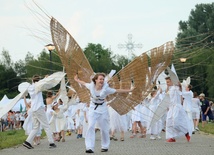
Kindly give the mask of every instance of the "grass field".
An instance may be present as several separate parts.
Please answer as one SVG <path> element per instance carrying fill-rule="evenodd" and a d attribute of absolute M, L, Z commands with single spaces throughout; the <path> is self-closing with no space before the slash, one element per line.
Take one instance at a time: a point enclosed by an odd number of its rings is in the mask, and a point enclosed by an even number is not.
<path fill-rule="evenodd" d="M 27 136 L 26 137 L 25 132 L 22 128 L 21 130 L 13 130 L 2 132 L 0 132 L 0 149 L 8 148 L 10 147 L 14 147 L 18 145 L 19 144 L 21 144 L 26 140 Z M 45 135 L 44 131 L 42 134 L 42 137 L 46 136 Z"/>
<path fill-rule="evenodd" d="M 206 124 L 205 123 L 205 127 L 203 129 L 201 123 L 199 123 L 199 127 L 200 131 L 202 131 L 206 133 L 213 134 L 214 134 L 214 123 L 210 123 L 210 122 Z"/>

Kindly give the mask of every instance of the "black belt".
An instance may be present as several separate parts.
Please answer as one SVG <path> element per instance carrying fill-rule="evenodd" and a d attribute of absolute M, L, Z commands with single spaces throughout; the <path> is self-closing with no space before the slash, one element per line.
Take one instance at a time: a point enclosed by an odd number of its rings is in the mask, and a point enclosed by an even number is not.
<path fill-rule="evenodd" d="M 94 109 L 95 110 L 96 110 L 98 106 L 103 104 L 105 102 L 100 103 L 96 103 L 92 102 L 96 105 Z"/>

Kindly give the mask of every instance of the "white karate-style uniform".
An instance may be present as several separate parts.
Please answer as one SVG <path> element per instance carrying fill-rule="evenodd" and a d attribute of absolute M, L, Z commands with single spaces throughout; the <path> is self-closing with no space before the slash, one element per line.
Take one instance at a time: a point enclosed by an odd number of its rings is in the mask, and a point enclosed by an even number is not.
<path fill-rule="evenodd" d="M 35 85 L 33 82 L 33 84 L 29 86 L 28 91 L 29 95 L 30 93 L 31 101 L 32 118 L 33 124 L 33 128 L 30 133 L 27 139 L 25 140 L 31 144 L 34 138 L 38 132 L 40 128 L 40 124 L 42 126 L 46 133 L 49 143 L 54 143 L 53 137 L 52 137 L 50 129 L 47 118 L 45 111 L 45 108 L 43 100 L 42 92 L 35 93 Z"/>
<path fill-rule="evenodd" d="M 170 86 L 168 91 L 170 98 L 170 102 L 169 109 L 167 113 L 166 124 L 166 139 L 173 138 L 177 138 L 184 135 L 189 132 L 190 137 L 192 133 L 191 131 L 191 128 L 189 123 L 189 119 L 186 113 L 181 104 L 181 96 L 182 94 L 178 86 Z"/>
<path fill-rule="evenodd" d="M 190 125 L 192 129 L 191 133 L 192 132 L 194 131 L 194 125 L 192 117 L 192 103 L 193 93 L 190 89 L 190 91 L 186 91 L 182 92 L 182 96 L 184 99 L 183 103 L 183 107 L 186 112 L 188 116 Z"/>
<path fill-rule="evenodd" d="M 90 150 L 88 149 L 94 150 L 95 140 L 95 123 L 97 122 L 100 128 L 101 134 L 101 148 L 104 149 L 108 149 L 110 144 L 109 129 L 109 117 L 107 105 L 105 99 L 107 95 L 115 93 L 117 91 L 114 89 L 109 87 L 107 83 L 105 82 L 101 90 L 100 91 L 96 91 L 95 89 L 95 85 L 92 81 L 91 83 L 86 83 L 85 85 L 87 89 L 89 89 L 91 95 L 91 99 L 90 104 L 88 118 L 88 129 L 86 134 L 85 139 L 86 150 Z M 96 105 L 98 104 L 103 104 L 101 105 Z"/>

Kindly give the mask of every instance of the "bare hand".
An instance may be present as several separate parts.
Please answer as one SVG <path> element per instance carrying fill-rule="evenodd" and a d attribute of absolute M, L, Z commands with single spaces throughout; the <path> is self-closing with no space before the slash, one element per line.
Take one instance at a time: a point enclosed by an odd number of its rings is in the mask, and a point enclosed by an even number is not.
<path fill-rule="evenodd" d="M 78 81 L 78 77 L 77 73 L 74 77 L 74 80 L 77 81 Z"/>

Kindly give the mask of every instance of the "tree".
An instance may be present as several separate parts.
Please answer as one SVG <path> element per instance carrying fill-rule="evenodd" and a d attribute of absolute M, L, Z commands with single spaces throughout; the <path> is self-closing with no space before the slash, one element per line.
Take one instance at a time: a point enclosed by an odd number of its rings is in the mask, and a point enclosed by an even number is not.
<path fill-rule="evenodd" d="M 17 91 L 18 91 L 17 87 L 21 80 L 17 75 L 13 68 L 13 61 L 12 63 L 11 58 L 8 51 L 4 50 L 2 52 L 2 56 L 0 66 L 0 84 L 1 92 L 0 90 L 0 95 L 2 98 L 4 94 L 8 94 L 8 97 L 15 97 L 13 96 L 17 95 Z"/>
<path fill-rule="evenodd" d="M 114 62 L 112 60 L 112 54 L 110 50 L 108 49 L 103 49 L 105 48 L 100 45 L 102 44 L 95 44 L 89 43 L 87 47 L 84 50 L 84 52 L 88 60 L 94 71 L 95 72 L 100 72 L 109 73 L 111 69 L 113 69 L 115 66 Z"/>
<path fill-rule="evenodd" d="M 38 58 L 34 58 L 32 54 L 30 53 L 27 54 L 25 59 L 26 69 L 26 77 L 31 77 L 36 74 L 43 76 L 57 71 L 62 71 L 63 69 L 63 67 L 59 57 L 56 52 L 57 51 L 52 51 L 52 61 L 53 62 L 50 62 L 50 57 L 49 53 L 48 53 L 44 50 L 39 54 Z M 49 64 L 52 63 L 52 70 L 53 69 L 52 71 Z"/>
<path fill-rule="evenodd" d="M 197 4 L 194 9 L 191 10 L 188 21 L 179 21 L 179 33 L 177 34 L 176 47 L 176 51 L 173 62 L 176 62 L 181 57 L 185 57 L 189 61 L 185 65 L 186 70 L 188 70 L 188 75 L 191 75 L 191 83 L 193 86 L 195 91 L 199 92 L 199 93 L 203 92 L 209 96 L 214 96 L 213 91 L 212 83 L 214 83 L 213 75 L 213 71 L 212 71 L 214 63 L 213 61 L 214 53 L 213 47 L 214 35 L 213 36 L 214 28 L 214 3 L 209 4 Z M 176 64 L 178 65 L 181 62 Z"/>
<path fill-rule="evenodd" d="M 179 32 L 177 35 L 176 47 L 180 48 L 194 45 L 195 47 L 196 45 L 201 46 L 203 42 L 204 43 L 208 44 L 208 46 L 213 46 L 213 45 L 209 43 L 212 43 L 214 39 L 213 33 L 214 29 L 214 3 L 210 3 L 212 4 L 197 4 L 194 9 L 191 10 L 190 15 L 188 21 L 180 21 L 179 24 Z M 198 43 L 199 41 L 200 43 L 200 44 Z"/>

